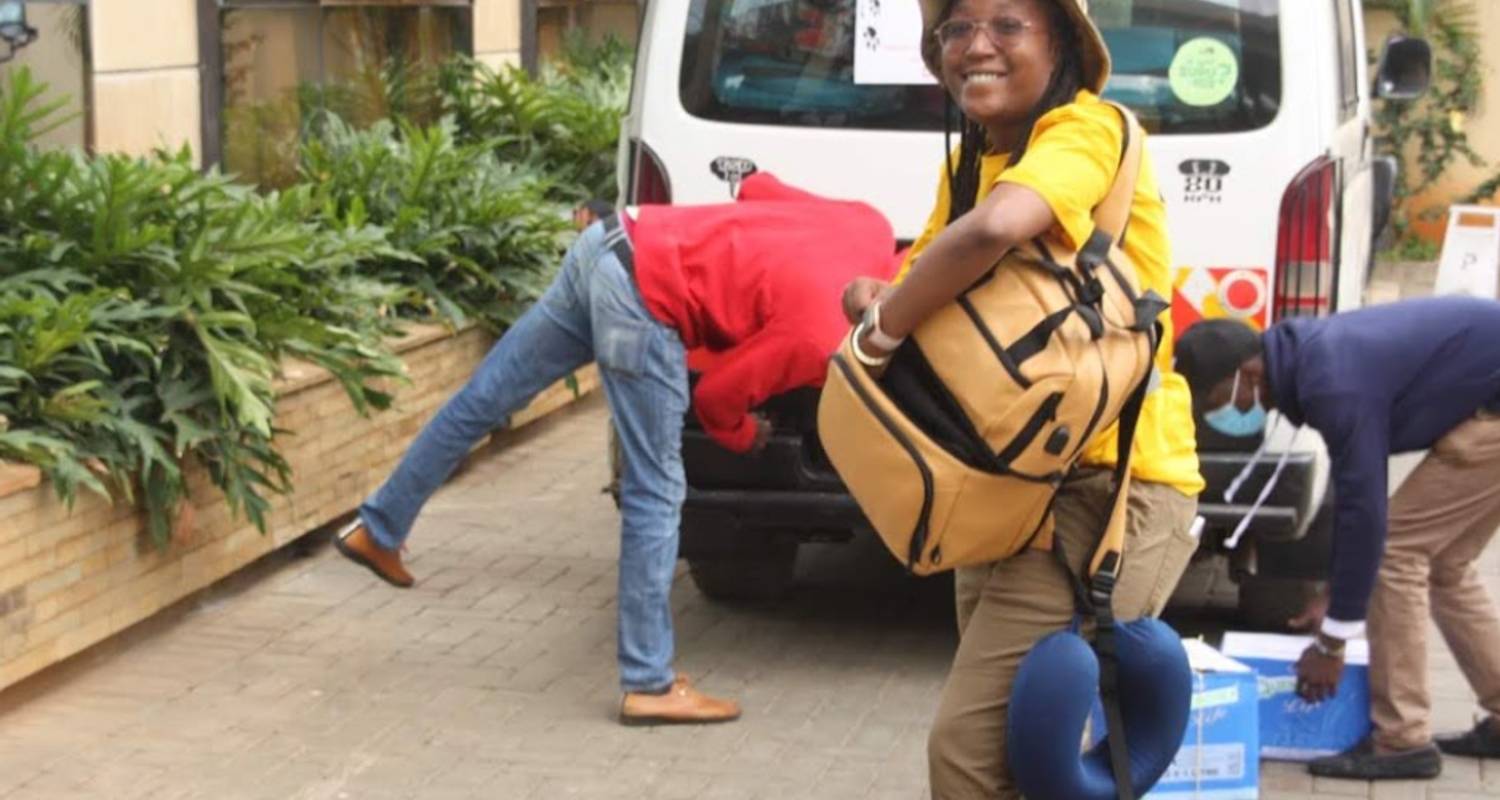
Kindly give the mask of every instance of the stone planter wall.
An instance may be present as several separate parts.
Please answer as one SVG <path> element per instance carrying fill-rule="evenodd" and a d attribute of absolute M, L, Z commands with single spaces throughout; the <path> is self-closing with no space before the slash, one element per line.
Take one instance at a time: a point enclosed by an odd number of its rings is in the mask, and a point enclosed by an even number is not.
<path fill-rule="evenodd" d="M 397 346 L 412 382 L 399 388 L 394 408 L 361 419 L 336 381 L 315 366 L 291 364 L 285 367 L 275 425 L 293 432 L 277 441 L 294 471 L 294 493 L 277 498 L 264 535 L 245 519 L 232 516 L 220 493 L 199 469 L 189 474 L 192 504 L 179 520 L 179 533 L 165 550 L 155 546 L 144 531 L 143 517 L 135 508 L 82 493 L 71 510 L 63 505 L 35 468 L 0 462 L 0 689 L 10 685 L 140 621 L 314 529 L 344 517 L 384 478 L 424 423 L 467 378 L 493 340 L 475 328 L 454 335 L 440 327 L 414 328 Z M 573 401 L 576 392 L 559 383 L 513 419 L 512 426 L 521 426 Z M 597 386 L 597 374 L 591 366 L 577 375 L 579 394 Z"/>

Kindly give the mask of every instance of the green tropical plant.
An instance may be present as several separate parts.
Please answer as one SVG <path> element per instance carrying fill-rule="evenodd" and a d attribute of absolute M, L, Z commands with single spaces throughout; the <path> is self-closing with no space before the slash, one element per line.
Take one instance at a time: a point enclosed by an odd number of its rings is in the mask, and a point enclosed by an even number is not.
<path fill-rule="evenodd" d="M 296 181 L 283 191 L 260 191 L 215 172 L 201 173 L 186 150 L 136 158 L 38 150 L 31 142 L 59 122 L 60 101 L 48 101 L 27 70 L 19 70 L 0 90 L 0 458 L 38 464 L 65 501 L 85 489 L 142 505 L 154 540 L 165 544 L 187 491 L 184 469 L 197 463 L 234 510 L 264 529 L 271 495 L 288 489 L 291 470 L 277 450 L 274 381 L 281 360 L 292 357 L 321 365 L 339 381 L 360 413 L 386 407 L 392 400 L 380 387 L 401 376 L 400 362 L 381 344 L 400 318 L 441 318 L 460 325 L 473 319 L 498 332 L 532 302 L 549 280 L 570 232 L 565 208 L 555 200 L 592 191 L 559 185 L 578 176 L 548 169 L 571 139 L 548 123 L 536 129 L 526 158 L 515 158 L 518 133 L 492 136 L 461 130 L 452 118 L 425 126 L 409 121 L 380 121 L 360 131 L 329 111 L 310 112 L 305 96 L 298 98 Z"/>
<path fill-rule="evenodd" d="M 497 70 L 470 59 L 458 59 L 448 65 L 441 80 L 446 107 L 466 141 L 490 141 L 501 161 L 533 164 L 551 179 L 550 195 L 560 201 L 575 202 L 596 198 L 613 199 L 616 194 L 615 162 L 621 123 L 628 104 L 633 55 L 631 49 L 612 37 L 595 46 L 571 38 L 564 60 L 544 67 L 539 78 L 510 65 Z"/>
<path fill-rule="evenodd" d="M 287 489 L 289 467 L 275 449 L 273 382 L 280 358 L 296 357 L 321 365 L 340 381 L 357 409 L 384 408 L 392 399 L 376 386 L 401 374 L 400 362 L 379 344 L 390 325 L 377 312 L 395 294 L 356 270 L 360 262 L 393 254 L 382 229 L 366 224 L 326 228 L 316 223 L 322 205 L 311 186 L 263 196 L 218 174 L 200 174 L 186 150 L 142 158 L 39 151 L 29 141 L 49 124 L 58 104 L 41 102 L 44 90 L 22 69 L 0 91 L 0 366 L 0 415 L 7 421 L 0 437 L 0 455 L 39 464 L 66 500 L 80 487 L 143 502 L 155 540 L 165 542 L 186 490 L 182 466 L 196 460 L 235 509 L 264 530 L 269 493 Z"/>
<path fill-rule="evenodd" d="M 451 118 L 425 128 L 410 123 L 383 121 L 361 131 L 330 114 L 319 118 L 315 133 L 304 143 L 300 169 L 303 180 L 312 186 L 325 224 L 337 229 L 355 229 L 376 224 L 386 231 L 390 248 L 377 257 L 364 259 L 357 268 L 369 280 L 406 289 L 389 310 L 400 318 L 443 318 L 457 325 L 476 320 L 498 333 L 528 307 L 552 277 L 567 231 L 565 208 L 545 199 L 547 184 L 533 169 L 499 162 L 489 141 L 461 143 Z"/>
<path fill-rule="evenodd" d="M 267 189 L 280 189 L 295 185 L 298 176 L 296 167 L 301 137 L 302 112 L 296 92 L 287 92 L 281 97 L 259 102 L 226 103 L 224 114 L 225 130 L 239 132 L 224 138 L 223 164 L 226 169 Z"/>
<path fill-rule="evenodd" d="M 544 65 L 544 75 L 551 74 L 559 81 L 582 87 L 594 84 L 608 85 L 610 97 L 617 98 L 610 103 L 623 108 L 628 96 L 635 58 L 635 48 L 611 33 L 594 42 L 584 31 L 575 29 L 565 33 L 561 57 Z M 622 92 L 626 97 L 620 98 Z"/>

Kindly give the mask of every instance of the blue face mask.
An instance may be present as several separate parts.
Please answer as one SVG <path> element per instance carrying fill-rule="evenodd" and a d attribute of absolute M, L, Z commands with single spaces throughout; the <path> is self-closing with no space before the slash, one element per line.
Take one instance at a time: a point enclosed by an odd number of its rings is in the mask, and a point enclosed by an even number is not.
<path fill-rule="evenodd" d="M 1204 416 L 1204 421 L 1215 430 L 1224 435 L 1239 438 L 1249 437 L 1262 432 L 1267 424 L 1267 413 L 1259 398 L 1258 385 L 1255 389 L 1252 407 L 1248 410 L 1242 412 L 1236 405 L 1240 375 L 1237 370 L 1231 393 L 1230 400 L 1221 407 L 1208 412 Z"/>

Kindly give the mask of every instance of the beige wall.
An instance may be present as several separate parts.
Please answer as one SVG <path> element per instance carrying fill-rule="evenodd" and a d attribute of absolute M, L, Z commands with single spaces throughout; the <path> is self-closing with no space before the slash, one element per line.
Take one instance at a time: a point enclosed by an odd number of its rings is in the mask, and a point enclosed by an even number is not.
<path fill-rule="evenodd" d="M 513 63 L 519 60 L 521 48 L 521 0 L 474 0 L 473 18 L 474 40 L 474 53 L 481 60 L 491 64 L 505 62 Z"/>
<path fill-rule="evenodd" d="M 158 147 L 177 148 L 187 144 L 198 154 L 201 150 L 201 110 L 196 0 L 92 0 L 89 8 L 94 80 L 94 145 L 97 151 L 143 155 Z M 521 47 L 520 0 L 473 0 L 474 52 L 481 60 L 492 65 L 519 62 Z M 77 131 L 58 134 L 79 139 Z"/>
<path fill-rule="evenodd" d="M 140 155 L 160 146 L 175 149 L 187 144 L 197 154 L 201 149 L 201 115 L 196 0 L 95 0 L 90 4 L 92 53 L 95 67 L 95 150 Z"/>
<path fill-rule="evenodd" d="M 197 65 L 196 0 L 93 0 L 91 5 L 95 66 L 99 72 L 136 71 Z"/>
<path fill-rule="evenodd" d="M 1430 190 L 1412 200 L 1411 211 L 1418 212 L 1430 208 L 1442 208 L 1472 193 L 1476 187 L 1500 172 L 1500 0 L 1477 0 L 1478 23 L 1481 34 L 1481 52 L 1485 54 L 1486 62 L 1483 66 L 1483 93 L 1475 112 L 1465 122 L 1469 142 L 1476 152 L 1487 162 L 1485 166 L 1475 167 L 1461 160 Z M 1370 47 L 1377 52 L 1388 35 L 1397 28 L 1395 18 L 1388 12 L 1375 11 L 1367 13 L 1367 29 Z M 1447 221 L 1425 222 L 1418 220 L 1417 227 L 1427 237 L 1440 241 Z M 1494 197 L 1491 202 L 1500 202 L 1500 197 Z"/>
<path fill-rule="evenodd" d="M 84 107 L 88 92 L 88 60 L 74 40 L 78 33 L 70 29 L 79 23 L 82 8 L 52 4 L 30 3 L 27 8 L 28 22 L 39 34 L 38 40 L 24 48 L 10 61 L 0 66 L 0 85 L 8 81 L 11 74 L 22 68 L 29 69 L 34 80 L 47 85 L 48 91 L 43 103 L 66 99 L 66 104 L 58 113 L 69 117 L 68 122 L 35 140 L 43 147 L 86 147 L 88 142 L 87 119 Z"/>

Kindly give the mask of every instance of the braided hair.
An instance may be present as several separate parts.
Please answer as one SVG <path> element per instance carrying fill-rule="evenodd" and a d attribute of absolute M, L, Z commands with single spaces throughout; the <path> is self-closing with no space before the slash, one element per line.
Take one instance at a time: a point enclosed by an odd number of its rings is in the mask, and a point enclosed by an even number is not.
<path fill-rule="evenodd" d="M 1079 32 L 1066 11 L 1058 3 L 1047 3 L 1051 29 L 1060 44 L 1056 49 L 1057 62 L 1046 90 L 1027 118 L 1018 145 L 1010 155 L 1009 164 L 1016 165 L 1025 154 L 1027 145 L 1038 121 L 1049 112 L 1074 101 L 1076 96 L 1084 87 Z M 982 158 L 989 145 L 984 127 L 959 113 L 960 154 L 957 165 L 953 164 L 951 140 L 954 112 L 958 109 L 950 94 L 946 98 L 945 119 L 945 156 L 949 177 L 949 225 L 967 213 L 976 205 L 981 180 Z M 952 11 L 953 5 L 950 1 L 938 23 L 945 21 Z"/>

